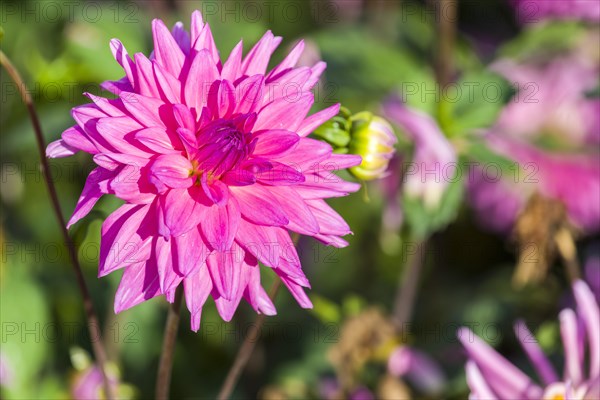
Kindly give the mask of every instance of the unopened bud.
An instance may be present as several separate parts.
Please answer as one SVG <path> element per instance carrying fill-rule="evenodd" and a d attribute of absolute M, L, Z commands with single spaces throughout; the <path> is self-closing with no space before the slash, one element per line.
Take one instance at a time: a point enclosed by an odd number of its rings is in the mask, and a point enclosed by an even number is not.
<path fill-rule="evenodd" d="M 397 138 L 392 127 L 386 120 L 367 111 L 363 111 L 353 115 L 349 119 L 351 124 L 350 129 L 350 142 L 348 146 L 348 153 L 360 155 L 363 161 L 360 165 L 350 168 L 349 171 L 357 178 L 363 180 L 371 180 L 383 177 L 388 167 L 389 162 L 394 153 L 394 147 L 397 142 Z"/>

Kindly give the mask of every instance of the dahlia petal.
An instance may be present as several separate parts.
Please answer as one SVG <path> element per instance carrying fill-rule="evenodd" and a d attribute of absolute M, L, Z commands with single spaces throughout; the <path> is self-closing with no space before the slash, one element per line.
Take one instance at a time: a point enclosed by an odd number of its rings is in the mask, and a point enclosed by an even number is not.
<path fill-rule="evenodd" d="M 232 300 L 239 291 L 242 279 L 241 275 L 243 269 L 241 265 L 244 257 L 244 252 L 234 243 L 230 250 L 223 252 L 213 252 L 207 259 L 208 268 L 215 288 L 221 296 L 228 300 Z"/>
<path fill-rule="evenodd" d="M 590 359 L 590 377 L 596 377 L 600 376 L 600 314 L 599 307 L 590 288 L 582 281 L 576 281 L 573 285 L 576 302 L 578 307 L 578 311 L 584 322 L 586 327 L 589 345 Z"/>
<path fill-rule="evenodd" d="M 255 130 L 268 129 L 286 129 L 295 132 L 308 113 L 314 101 L 314 95 L 311 93 L 305 93 L 293 102 L 288 99 L 283 98 L 277 99 L 263 107 L 258 114 L 257 120 L 255 126 Z"/>
<path fill-rule="evenodd" d="M 198 37 L 196 41 L 192 44 L 194 49 L 199 52 L 205 49 L 209 53 L 214 66 L 220 63 L 219 53 L 213 38 L 212 32 L 208 23 L 206 23 L 202 28 Z"/>
<path fill-rule="evenodd" d="M 306 91 L 305 87 L 311 75 L 311 70 L 307 67 L 301 67 L 283 73 L 276 79 L 275 79 L 266 85 L 266 93 L 268 96 L 267 102 L 271 102 L 277 99 L 283 99 L 289 102 L 293 102 Z"/>
<path fill-rule="evenodd" d="M 179 22 L 175 23 L 172 29 L 172 35 L 175 40 L 185 55 L 189 54 L 191 45 L 190 34 L 185 30 L 183 22 Z"/>
<path fill-rule="evenodd" d="M 157 267 L 155 261 L 151 259 L 150 260 L 134 264 L 125 269 L 115 296 L 114 310 L 117 314 L 138 304 L 155 297 L 160 294 L 160 290 Z"/>
<path fill-rule="evenodd" d="M 349 244 L 347 241 L 339 237 L 340 236 L 332 235 L 319 234 L 317 235 L 313 235 L 314 238 L 319 241 L 328 246 L 330 246 L 338 248 L 343 248 L 348 246 Z"/>
<path fill-rule="evenodd" d="M 154 42 L 154 49 L 155 59 L 168 71 L 175 76 L 179 76 L 181 70 L 184 62 L 185 57 L 183 52 L 168 29 L 162 21 L 158 19 L 154 19 L 152 22 L 152 27 Z"/>
<path fill-rule="evenodd" d="M 254 138 L 258 139 L 255 147 L 253 153 L 256 156 L 265 156 L 276 157 L 285 154 L 294 150 L 300 139 L 297 133 L 284 130 L 261 130 L 263 131 L 258 131 L 253 134 Z"/>
<path fill-rule="evenodd" d="M 270 161 L 271 168 L 263 172 L 257 173 L 255 175 L 257 181 L 264 184 L 276 186 L 277 185 L 297 185 L 303 183 L 306 179 L 297 166 L 289 166 L 285 164 L 273 161 Z"/>
<path fill-rule="evenodd" d="M 223 206 L 228 202 L 229 196 L 229 190 L 227 186 L 219 180 L 208 183 L 208 179 L 206 174 L 204 174 L 201 179 L 201 184 L 202 188 L 208 199 L 209 199 L 215 204 L 219 206 Z"/>
<path fill-rule="evenodd" d="M 197 269 L 197 272 L 184 278 L 184 288 L 186 304 L 192 316 L 191 321 L 192 330 L 197 332 L 200 326 L 200 318 L 202 308 L 213 288 L 213 284 L 206 265 L 205 265 Z"/>
<path fill-rule="evenodd" d="M 149 214 L 150 206 L 125 204 L 108 216 L 102 225 L 99 264 L 99 278 L 117 269 L 124 267 L 132 266 L 145 261 L 150 257 L 150 245 L 152 230 L 152 218 Z"/>
<path fill-rule="evenodd" d="M 130 82 L 131 86 L 135 87 L 137 79 L 136 78 L 136 70 L 135 65 L 129 56 L 125 48 L 121 42 L 117 39 L 111 39 L 110 44 L 110 48 L 114 58 L 121 66 L 124 70 L 126 75 L 127 80 Z"/>
<path fill-rule="evenodd" d="M 195 44 L 204 26 L 203 18 L 201 12 L 198 10 L 196 10 L 192 13 L 191 18 L 191 36 L 190 40 L 192 44 Z"/>
<path fill-rule="evenodd" d="M 316 219 L 319 225 L 319 233 L 330 235 L 343 236 L 352 233 L 348 225 L 340 215 L 323 200 L 305 200 L 307 205 Z"/>
<path fill-rule="evenodd" d="M 166 109 L 166 106 L 164 102 L 158 98 L 148 97 L 134 93 L 122 93 L 120 97 L 126 109 L 132 116 L 132 118 L 129 117 L 117 118 L 121 120 L 129 120 L 133 122 L 137 121 L 144 127 L 166 127 L 167 125 L 161 116 L 164 115 L 161 109 Z"/>
<path fill-rule="evenodd" d="M 99 151 L 95 143 L 90 140 L 85 132 L 80 126 L 74 126 L 64 131 L 61 136 L 66 146 L 82 151 L 86 152 L 90 154 L 95 154 L 99 152 Z"/>
<path fill-rule="evenodd" d="M 300 125 L 298 129 L 298 133 L 301 137 L 305 137 L 309 135 L 317 128 L 327 121 L 334 117 L 339 113 L 340 106 L 339 102 L 329 107 L 318 112 L 313 114 L 305 119 Z"/>
<path fill-rule="evenodd" d="M 151 174 L 150 181 L 155 184 L 159 192 L 164 185 L 173 189 L 185 189 L 193 185 L 194 179 L 192 175 L 193 167 L 188 159 L 179 154 L 165 154 L 157 157 L 150 167 Z"/>
<path fill-rule="evenodd" d="M 173 244 L 172 240 L 167 241 L 164 237 L 158 236 L 155 240 L 154 247 L 156 263 L 157 264 L 160 289 L 161 293 L 166 294 L 174 291 L 183 279 L 183 276 L 177 274 L 173 267 L 173 255 L 174 253 L 172 249 Z"/>
<path fill-rule="evenodd" d="M 458 337 L 468 353 L 470 358 L 475 362 L 485 377 L 491 389 L 501 398 L 515 398 L 536 399 L 541 397 L 542 393 L 542 389 L 537 385 L 526 375 L 521 371 L 479 338 L 469 328 L 460 328 L 458 332 Z"/>
<path fill-rule="evenodd" d="M 539 376 L 546 386 L 559 380 L 550 362 L 544 354 L 536 340 L 523 321 L 519 320 L 514 327 L 516 335 L 518 339 Z"/>
<path fill-rule="evenodd" d="M 75 154 L 79 149 L 73 147 L 67 144 L 62 138 L 58 140 L 54 141 L 49 144 L 46 149 L 46 157 L 51 158 L 58 158 L 67 157 Z"/>
<path fill-rule="evenodd" d="M 265 74 L 270 58 L 275 49 L 273 46 L 275 43 L 275 37 L 269 29 L 250 51 L 243 61 L 242 64 L 242 73 L 246 75 Z"/>
<path fill-rule="evenodd" d="M 302 308 L 309 309 L 313 308 L 313 305 L 311 301 L 304 291 L 303 287 L 299 285 L 277 269 L 275 271 L 298 303 Z"/>
<path fill-rule="evenodd" d="M 495 400 L 498 399 L 487 384 L 485 379 L 481 372 L 475 363 L 469 360 L 466 365 L 466 377 L 468 385 L 474 395 L 476 399 Z"/>
<path fill-rule="evenodd" d="M 179 236 L 172 238 L 176 255 L 176 260 L 174 267 L 177 273 L 183 276 L 189 276 L 194 271 L 200 268 L 204 268 L 206 259 L 210 252 L 200 234 L 199 229 L 195 228 Z"/>
<path fill-rule="evenodd" d="M 174 117 L 179 127 L 185 128 L 193 132 L 196 130 L 196 126 L 195 119 L 191 112 L 190 112 L 189 108 L 182 104 L 175 104 L 173 107 L 173 111 Z M 192 135 L 194 138 L 195 140 L 195 135 Z"/>
<path fill-rule="evenodd" d="M 255 112 L 260 107 L 264 94 L 264 75 L 252 75 L 237 84 L 236 89 L 237 100 L 236 103 L 236 112 L 240 114 L 245 114 Z"/>
<path fill-rule="evenodd" d="M 67 229 L 84 217 L 88 214 L 101 196 L 107 192 L 102 189 L 106 187 L 108 179 L 112 177 L 111 172 L 99 167 L 91 171 L 87 178 L 83 189 L 73 213 L 67 224 Z"/>
<path fill-rule="evenodd" d="M 295 66 L 304 50 L 305 45 L 304 40 L 300 40 L 282 61 L 268 74 L 267 79 L 268 82 L 277 78 L 279 74 Z"/>
<path fill-rule="evenodd" d="M 226 80 L 233 82 L 241 75 L 241 68 L 243 47 L 243 43 L 241 40 L 232 50 L 228 58 L 224 64 L 221 73 L 221 77 Z"/>
<path fill-rule="evenodd" d="M 185 101 L 190 108 L 194 109 L 197 115 L 200 115 L 202 109 L 207 103 L 207 99 L 210 86 L 212 82 L 218 79 L 219 73 L 210 53 L 208 50 L 204 49 L 199 51 L 194 57 L 192 62 L 183 88 Z"/>
<path fill-rule="evenodd" d="M 130 92 L 134 91 L 134 87 L 131 84 L 127 77 L 124 77 L 120 79 L 115 81 L 108 80 L 100 83 L 100 87 L 105 90 L 118 96 L 121 92 Z"/>
<path fill-rule="evenodd" d="M 150 150 L 159 154 L 167 154 L 175 152 L 174 148 L 165 130 L 161 128 L 145 128 L 139 131 L 135 135 L 135 139 L 137 140 L 145 146 Z"/>
<path fill-rule="evenodd" d="M 286 227 L 291 230 L 301 234 L 312 235 L 319 233 L 319 225 L 314 215 L 304 201 L 293 188 L 282 186 L 275 186 L 270 189 L 270 194 L 274 196 L 282 206 L 282 210 L 289 220 L 289 222 Z"/>
<path fill-rule="evenodd" d="M 222 118 L 226 118 L 230 116 L 236 106 L 235 97 L 235 87 L 227 80 L 223 80 L 219 81 L 215 81 L 211 86 L 208 95 L 208 106 L 211 111 L 213 116 Z"/>
<path fill-rule="evenodd" d="M 344 181 L 336 175 L 332 173 L 328 173 L 326 174 L 305 174 L 305 182 L 295 186 L 294 189 L 305 199 L 317 199 L 335 197 L 342 197 L 359 190 L 361 186 L 359 183 Z"/>
<path fill-rule="evenodd" d="M 131 143 L 124 137 L 127 135 L 133 136 L 138 131 L 142 129 L 143 127 L 129 117 L 107 117 L 97 120 L 95 128 L 96 128 L 97 132 L 110 147 L 108 151 L 102 151 L 107 152 L 129 154 L 144 156 L 148 154 Z"/>
<path fill-rule="evenodd" d="M 257 313 L 264 314 L 268 316 L 272 316 L 277 314 L 275 306 L 269 296 L 262 287 L 259 286 L 256 292 L 250 289 L 250 285 L 246 290 L 245 296 L 248 302 L 253 308 Z"/>
<path fill-rule="evenodd" d="M 582 382 L 582 356 L 579 351 L 577 325 L 577 318 L 574 311 L 569 309 L 564 309 L 559 313 L 561 335 L 564 348 L 565 360 L 565 376 L 566 380 L 571 381 L 575 386 Z"/>
<path fill-rule="evenodd" d="M 243 248 L 267 266 L 274 268 L 278 266 L 280 262 L 280 252 L 281 248 L 277 234 L 277 228 L 258 225 L 254 224 L 241 218 L 236 237 L 236 242 Z"/>
<path fill-rule="evenodd" d="M 251 185 L 253 186 L 233 187 L 230 189 L 233 195 L 238 202 L 242 216 L 246 219 L 259 225 L 276 226 L 282 226 L 288 224 L 289 220 L 282 210 L 281 204 L 277 200 L 266 188 L 259 185 Z"/>
<path fill-rule="evenodd" d="M 252 274 L 252 268 L 258 269 L 258 265 L 249 265 L 244 259 L 240 264 L 238 269 L 239 271 L 239 278 L 240 280 L 235 292 L 232 295 L 230 299 L 228 299 L 222 296 L 213 288 L 213 292 L 212 294 L 215 300 L 215 304 L 218 312 L 225 321 L 230 321 L 234 314 L 239 304 L 247 286 L 249 278 Z"/>
<path fill-rule="evenodd" d="M 119 117 L 126 116 L 122 109 L 118 107 L 118 101 L 97 96 L 94 95 L 88 92 L 83 92 L 84 96 L 88 97 L 102 112 L 109 116 L 115 117 Z"/>
<path fill-rule="evenodd" d="M 136 53 L 134 56 L 137 80 L 134 88 L 136 93 L 151 98 L 160 98 L 160 92 L 155 78 L 153 64 L 143 53 Z"/>
<path fill-rule="evenodd" d="M 179 236 L 196 227 L 202 220 L 204 210 L 209 204 L 203 192 L 198 187 L 194 186 L 187 189 L 172 189 L 161 197 L 161 205 L 164 221 L 164 225 L 170 236 Z"/>
<path fill-rule="evenodd" d="M 109 183 L 109 187 L 117 197 L 130 203 L 137 204 L 150 204 L 155 198 L 156 194 L 154 188 L 147 179 L 147 166 L 138 162 L 132 162 L 119 167 L 116 175 Z M 111 157 L 117 156 L 114 153 Z M 143 161 L 148 163 L 148 160 Z"/>
<path fill-rule="evenodd" d="M 328 159 L 326 163 L 321 163 L 322 169 L 323 167 L 326 171 L 337 170 L 341 170 L 349 168 L 361 164 L 362 160 L 362 156 L 351 154 L 332 154 L 332 156 Z"/>
<path fill-rule="evenodd" d="M 181 103 L 181 84 L 179 80 L 169 72 L 164 70 L 155 60 L 152 64 L 154 75 L 157 85 L 158 90 L 160 94 L 160 98 L 164 101 L 172 104 Z"/>
<path fill-rule="evenodd" d="M 240 221 L 240 214 L 239 207 L 236 200 L 232 199 L 224 205 L 214 205 L 204 210 L 201 227 L 203 233 L 209 245 L 216 250 L 222 252 L 231 249 Z"/>
<path fill-rule="evenodd" d="M 322 61 L 320 61 L 311 68 L 311 76 L 306 83 L 306 89 L 309 90 L 317 83 L 320 77 L 325 70 L 326 68 L 326 63 Z"/>
<path fill-rule="evenodd" d="M 235 170 L 229 171 L 224 174 L 220 180 L 228 186 L 244 186 L 251 185 L 256 183 L 256 179 L 253 173 L 245 169 L 237 169 Z"/>

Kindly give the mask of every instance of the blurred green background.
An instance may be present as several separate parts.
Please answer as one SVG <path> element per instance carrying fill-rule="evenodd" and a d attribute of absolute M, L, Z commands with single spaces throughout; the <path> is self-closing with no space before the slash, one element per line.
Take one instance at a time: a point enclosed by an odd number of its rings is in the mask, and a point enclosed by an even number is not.
<path fill-rule="evenodd" d="M 151 19 L 162 18 L 169 26 L 180 19 L 188 27 L 191 10 L 200 9 L 210 24 L 223 58 L 242 37 L 247 51 L 268 28 L 285 39 L 274 57 L 273 66 L 298 39 L 305 38 L 313 55 L 308 64 L 321 57 L 329 65 L 318 90 L 316 109 L 338 101 L 353 110 L 380 111 L 381 101 L 407 82 L 432 83 L 435 34 L 433 16 L 422 12 L 423 2 L 375 1 L 278 1 L 268 2 L 151 1 L 66 2 L 68 1 L 2 1 L 2 49 L 20 70 L 37 106 L 46 140 L 53 141 L 73 123 L 69 109 L 86 101 L 81 92 L 102 93 L 97 83 L 123 76 L 108 47 L 110 38 L 119 38 L 131 53 L 151 51 Z M 0 281 L 2 334 L 1 352 L 13 374 L 11 384 L 2 388 L 2 398 L 65 398 L 76 373 L 69 353 L 75 346 L 91 351 L 84 322 L 80 296 L 38 166 L 38 155 L 31 124 L 13 83 L 3 69 L 1 76 L 1 168 L 0 197 L 2 209 Z M 326 351 L 339 341 L 343 320 L 372 305 L 390 313 L 401 272 L 412 243 L 402 232 L 384 232 L 381 222 L 384 201 L 377 181 L 368 187 L 369 201 L 360 193 L 329 202 L 347 220 L 353 231 L 348 249 L 331 249 L 304 238 L 300 243 L 304 269 L 313 286 L 309 294 L 316 309 L 302 311 L 286 291 L 281 291 L 275 302 L 279 315 L 268 319 L 259 343 L 235 392 L 237 398 L 269 397 L 284 391 L 289 398 L 316 398 L 321 380 L 335 374 Z M 433 235 L 426 253 L 423 279 L 416 301 L 413 323 L 406 340 L 438 360 L 448 377 L 447 398 L 467 398 L 460 347 L 452 334 L 459 325 L 477 322 L 476 333 L 491 327 L 498 330 L 498 343 L 505 354 L 518 360 L 523 357 L 510 330 L 514 320 L 521 317 L 544 332 L 542 346 L 553 353 L 557 345 L 556 315 L 558 300 L 566 285 L 562 271 L 557 266 L 544 285 L 517 292 L 510 286 L 516 252 L 513 243 L 481 229 L 467 206 L 462 205 L 453 224 Z M 106 197 L 74 232 L 86 278 L 99 313 L 109 355 L 135 398 L 152 398 L 167 306 L 163 298 L 157 298 L 115 316 L 111 305 L 121 272 L 96 279 L 101 220 L 119 205 L 118 199 Z M 204 309 L 199 333 L 189 331 L 189 315 L 184 311 L 176 348 L 172 390 L 173 398 L 214 398 L 255 313 L 244 303 L 230 324 L 221 321 L 211 300 Z M 482 2 L 466 1 L 460 6 L 460 32 L 455 57 L 458 68 L 475 68 L 490 61 L 499 45 L 520 32 L 510 8 L 503 0 Z M 64 214 L 70 215 L 93 163 L 86 153 L 50 161 Z M 372 363 L 364 375 L 365 385 L 372 385 L 385 363 Z M 412 104 L 427 109 L 428 104 Z"/>

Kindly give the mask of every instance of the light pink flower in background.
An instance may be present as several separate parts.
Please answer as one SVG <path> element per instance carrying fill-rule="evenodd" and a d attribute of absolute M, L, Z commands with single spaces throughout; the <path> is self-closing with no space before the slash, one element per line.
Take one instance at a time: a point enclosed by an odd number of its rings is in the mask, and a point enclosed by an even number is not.
<path fill-rule="evenodd" d="M 14 372 L 11 366 L 9 361 L 4 354 L 0 353 L 0 386 L 6 387 L 10 387 L 13 383 L 14 379 Z"/>
<path fill-rule="evenodd" d="M 95 365 L 91 365 L 81 372 L 78 372 L 71 386 L 71 395 L 74 400 L 87 400 L 100 399 L 104 398 L 104 394 L 103 377 L 101 372 Z M 113 376 L 109 376 L 109 384 L 114 387 L 113 392 L 116 392 L 118 385 L 118 380 Z"/>
<path fill-rule="evenodd" d="M 510 0 L 515 9 L 518 20 L 523 23 L 533 23 L 541 21 L 545 19 L 576 20 L 584 20 L 592 22 L 596 22 L 600 21 L 600 2 L 593 0 Z"/>
<path fill-rule="evenodd" d="M 192 16 L 190 34 L 178 22 L 170 32 L 161 20 L 153 20 L 154 52 L 149 58 L 138 52 L 131 58 L 119 40 L 113 39 L 110 46 L 114 56 L 125 72 L 123 79 L 104 83 L 103 87 L 117 95 L 115 100 L 88 95 L 93 103 L 74 108 L 72 114 L 78 124 L 62 133 L 62 139 L 48 145 L 48 157 L 69 156 L 80 150 L 92 154 L 97 167 L 90 174 L 69 224 L 73 224 L 86 215 L 103 194 L 112 194 L 126 202 L 103 222 L 100 254 L 99 277 L 120 269 L 125 269 L 115 298 L 115 311 L 119 312 L 163 293 L 172 303 L 176 287 L 183 283 L 193 331 L 199 329 L 202 308 L 209 295 L 214 298 L 218 310 L 224 321 L 231 319 L 243 296 L 257 312 L 272 315 L 277 311 L 260 283 L 258 260 L 275 271 L 302 307 L 312 306 L 303 289 L 309 286 L 288 231 L 312 236 L 326 244 L 341 247 L 348 245 L 341 237 L 350 233 L 349 225 L 322 199 L 346 195 L 359 189 L 359 184 L 342 181 L 330 171 L 360 164 L 360 156 L 333 154 L 328 144 L 306 137 L 317 127 L 338 113 L 339 104 L 308 116 L 314 97 L 311 90 L 326 67 L 322 61 L 311 67 L 294 67 L 303 50 L 302 41 L 273 70 L 267 71 L 269 60 L 281 40 L 268 31 L 244 58 L 241 42 L 222 60 L 213 40 L 210 28 L 197 10 Z"/>
<path fill-rule="evenodd" d="M 412 162 L 407 164 L 404 180 L 404 192 L 409 196 L 422 199 L 428 209 L 434 209 L 438 207 L 450 180 L 444 178 L 444 174 L 453 177 L 457 167 L 457 154 L 433 118 L 421 111 L 407 107 L 399 99 L 390 99 L 384 103 L 383 110 L 386 117 L 401 128 L 401 133 L 405 134 L 414 144 L 414 151 Z"/>
<path fill-rule="evenodd" d="M 467 382 L 471 391 L 470 398 L 475 400 L 506 399 L 542 399 L 546 400 L 561 399 L 583 399 L 590 400 L 600 398 L 600 315 L 599 306 L 588 286 L 582 281 L 577 281 L 572 285 L 578 310 L 564 309 L 560 314 L 560 329 L 564 352 L 564 372 L 560 377 L 524 323 L 520 320 L 515 326 L 515 332 L 528 358 L 532 364 L 539 378 L 539 384 L 502 356 L 467 328 L 461 328 L 457 335 L 467 352 L 469 359 L 466 366 Z"/>
<path fill-rule="evenodd" d="M 446 377 L 437 362 L 425 353 L 409 346 L 399 346 L 393 351 L 388 360 L 388 371 L 392 376 L 405 378 L 411 383 L 422 393 L 433 396 L 441 394 L 445 386 Z"/>
<path fill-rule="evenodd" d="M 556 59 L 546 66 L 520 65 L 508 60 L 497 62 L 493 67 L 521 90 L 502 112 L 496 124 L 485 137 L 492 149 L 516 162 L 514 174 L 506 174 L 499 179 L 492 179 L 481 173 L 474 174 L 474 179 L 469 180 L 470 201 L 484 225 L 494 230 L 507 233 L 511 230 L 519 213 L 524 207 L 530 195 L 536 192 L 546 197 L 562 201 L 566 207 L 571 222 L 588 234 L 600 230 L 600 152 L 598 146 L 600 142 L 600 112 L 598 100 L 586 98 L 586 92 L 593 90 L 598 83 L 598 66 L 593 67 L 574 57 Z"/>

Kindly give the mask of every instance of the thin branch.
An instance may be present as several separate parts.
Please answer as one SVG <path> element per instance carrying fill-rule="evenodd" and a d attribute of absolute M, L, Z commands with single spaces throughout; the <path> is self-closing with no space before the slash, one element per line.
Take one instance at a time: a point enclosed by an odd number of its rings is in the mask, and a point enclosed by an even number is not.
<path fill-rule="evenodd" d="M 109 383 L 105 368 L 107 360 L 103 342 L 100 336 L 100 325 L 93 304 L 90 293 L 86 284 L 75 246 L 68 233 L 64 217 L 61 210 L 55 186 L 49 173 L 50 169 L 45 153 L 46 146 L 37 112 L 27 89 L 20 75 L 7 56 L 0 49 L 0 63 L 4 68 L 17 86 L 21 97 L 27 108 L 33 126 L 38 148 L 41 163 L 40 168 L 45 181 L 53 209 L 56 217 L 76 275 L 76 279 L 81 293 L 89 331 L 93 350 L 98 367 L 102 374 L 104 387 L 107 399 L 114 399 L 113 387 Z"/>
<path fill-rule="evenodd" d="M 396 294 L 392 316 L 392 321 L 398 332 L 402 332 L 406 324 L 411 320 L 417 293 L 418 286 L 425 257 L 427 242 L 428 241 L 424 240 L 416 243 L 416 251 L 410 254 L 404 269 L 404 273 L 401 275 L 398 290 Z"/>
<path fill-rule="evenodd" d="M 156 386 L 156 394 L 155 398 L 158 400 L 164 400 L 168 399 L 172 372 L 174 351 L 180 319 L 180 313 L 183 294 L 183 285 L 180 285 L 176 291 L 174 302 L 170 305 L 165 326 L 163 343 L 159 365 Z"/>
<path fill-rule="evenodd" d="M 241 346 L 221 388 L 217 398 L 219 400 L 224 400 L 229 399 L 234 388 L 251 356 L 257 341 L 260 335 L 261 330 L 266 318 L 266 314 L 261 314 L 257 316 L 254 324 L 250 328 Z M 269 294 L 270 299 L 273 300 L 276 296 L 281 285 L 281 279 L 276 277 L 270 289 Z"/>
<path fill-rule="evenodd" d="M 436 10 L 437 34 L 438 34 L 436 63 L 435 68 L 437 81 L 441 91 L 452 81 L 452 77 L 454 73 L 454 65 L 453 54 L 455 45 L 457 14 L 457 6 L 458 0 L 437 0 L 435 4 Z"/>

